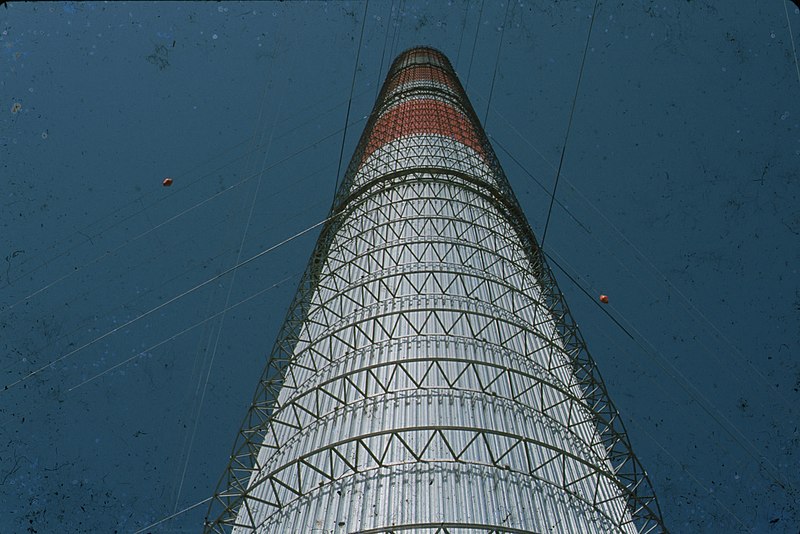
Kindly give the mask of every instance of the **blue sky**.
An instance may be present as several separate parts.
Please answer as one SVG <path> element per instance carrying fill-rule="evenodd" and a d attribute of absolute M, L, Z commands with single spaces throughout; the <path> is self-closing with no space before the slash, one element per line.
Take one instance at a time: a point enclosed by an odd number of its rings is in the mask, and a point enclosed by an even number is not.
<path fill-rule="evenodd" d="M 594 4 L 594 0 L 453 2 L 369 1 L 363 40 L 359 38 L 366 3 L 13 3 L 0 7 L 0 317 L 0 408 L 0 530 L 7 532 L 196 532 L 205 513 L 205 504 L 165 519 L 208 498 L 222 473 L 235 435 L 318 233 L 310 231 L 230 272 L 230 268 L 325 219 L 333 195 L 347 109 L 351 102 L 342 173 L 392 59 L 406 47 L 428 44 L 445 52 L 454 64 L 534 231 L 541 236 L 548 209 L 550 192 L 561 153 Z M 590 295 L 608 294 L 607 310 L 633 335 L 629 337 L 559 269 L 556 276 L 630 434 L 631 443 L 652 478 L 667 525 L 675 532 L 798 532 L 800 525 L 798 407 L 800 403 L 800 181 L 800 82 L 795 49 L 800 39 L 800 11 L 788 0 L 599 1 L 565 156 L 545 249 Z M 361 46 L 351 100 L 351 87 L 359 42 Z"/>

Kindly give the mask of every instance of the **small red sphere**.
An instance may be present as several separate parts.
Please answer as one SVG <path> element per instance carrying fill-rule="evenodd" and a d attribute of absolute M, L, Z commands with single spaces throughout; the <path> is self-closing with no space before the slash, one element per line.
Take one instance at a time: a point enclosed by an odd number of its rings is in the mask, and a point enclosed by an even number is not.
<path fill-rule="evenodd" d="M 172 185 L 173 181 L 173 179 L 168 177 L 163 180 L 162 184 L 164 187 L 168 187 Z"/>
<path fill-rule="evenodd" d="M 606 304 L 610 301 L 609 300 L 608 296 L 604 295 L 600 295 L 599 298 L 600 302 Z"/>

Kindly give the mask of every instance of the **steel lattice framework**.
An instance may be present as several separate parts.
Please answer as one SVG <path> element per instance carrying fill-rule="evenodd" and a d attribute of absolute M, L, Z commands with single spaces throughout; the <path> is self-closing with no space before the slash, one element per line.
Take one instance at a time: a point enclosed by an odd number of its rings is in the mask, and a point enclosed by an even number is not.
<path fill-rule="evenodd" d="M 560 532 L 665 532 L 653 488 L 631 448 L 624 428 L 541 251 L 460 83 L 447 59 L 436 50 L 417 47 L 401 54 L 392 66 L 333 205 L 234 446 L 228 468 L 215 493 L 206 524 L 207 532 Z"/>

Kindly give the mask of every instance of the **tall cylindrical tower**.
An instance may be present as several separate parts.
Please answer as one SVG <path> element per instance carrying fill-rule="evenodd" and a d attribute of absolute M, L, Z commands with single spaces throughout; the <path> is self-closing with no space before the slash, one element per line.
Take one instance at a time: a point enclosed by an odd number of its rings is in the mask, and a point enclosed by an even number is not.
<path fill-rule="evenodd" d="M 209 513 L 208 531 L 353 533 L 418 532 L 652 532 L 665 530 L 649 480 L 632 452 L 622 424 L 495 155 L 447 58 L 431 48 L 415 48 L 401 54 L 392 66 L 336 198 L 249 411 Z"/>

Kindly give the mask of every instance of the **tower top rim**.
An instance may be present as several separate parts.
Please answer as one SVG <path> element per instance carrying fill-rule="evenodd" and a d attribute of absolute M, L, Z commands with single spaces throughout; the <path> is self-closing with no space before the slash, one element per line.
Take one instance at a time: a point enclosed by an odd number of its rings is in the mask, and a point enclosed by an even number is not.
<path fill-rule="evenodd" d="M 427 45 L 417 45 L 406 49 L 397 55 L 393 61 L 390 69 L 390 73 L 396 65 L 402 62 L 411 56 L 418 54 L 428 54 L 437 57 L 441 62 L 452 70 L 452 67 L 448 57 L 445 53 L 438 49 Z"/>

